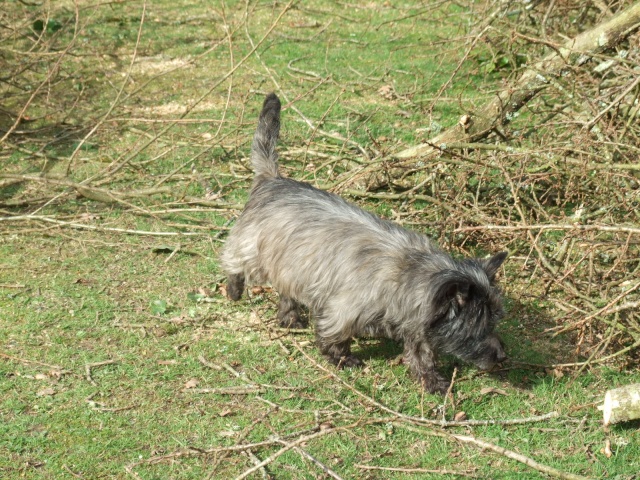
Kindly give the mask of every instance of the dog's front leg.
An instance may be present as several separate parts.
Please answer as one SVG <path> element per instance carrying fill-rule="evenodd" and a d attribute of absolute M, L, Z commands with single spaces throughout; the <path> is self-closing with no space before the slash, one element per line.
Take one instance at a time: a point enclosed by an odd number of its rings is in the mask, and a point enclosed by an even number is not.
<path fill-rule="evenodd" d="M 414 342 L 405 340 L 403 361 L 428 393 L 437 393 L 446 394 L 450 386 L 450 382 L 440 375 L 436 369 L 436 354 L 426 341 L 422 341 Z"/>

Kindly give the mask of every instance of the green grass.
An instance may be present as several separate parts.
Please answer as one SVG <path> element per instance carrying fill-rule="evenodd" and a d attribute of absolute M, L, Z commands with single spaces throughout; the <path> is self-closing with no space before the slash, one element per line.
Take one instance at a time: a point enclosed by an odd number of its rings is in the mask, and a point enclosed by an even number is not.
<path fill-rule="evenodd" d="M 393 7 L 369 2 L 353 8 L 331 1 L 295 4 L 257 52 L 215 89 L 211 87 L 247 54 L 275 20 L 284 4 L 277 2 L 229 2 L 148 2 L 137 51 L 135 45 L 144 7 L 132 1 L 95 7 L 83 1 L 74 55 L 63 58 L 61 82 L 51 85 L 53 95 L 33 103 L 30 135 L 10 138 L 21 145 L 0 158 L 8 173 L 47 174 L 77 182 L 95 175 L 95 185 L 121 192 L 169 186 L 157 195 L 108 204 L 89 199 L 66 187 L 29 181 L 0 188 L 1 216 L 35 213 L 74 223 L 139 231 L 131 236 L 111 230 L 92 231 L 34 222 L 0 221 L 0 477 L 5 478 L 234 478 L 255 464 L 241 452 L 205 453 L 209 449 L 264 441 L 278 435 L 290 442 L 316 428 L 345 427 L 302 444 L 302 449 L 344 478 L 430 478 L 428 474 L 362 469 L 356 465 L 455 471 L 494 479 L 545 478 L 521 463 L 438 436 L 442 429 L 399 421 L 353 390 L 406 415 L 442 418 L 443 398 L 423 394 L 404 366 L 393 361 L 402 348 L 390 341 L 359 340 L 354 349 L 368 364 L 361 370 L 337 371 L 327 366 L 313 343 L 313 331 L 288 333 L 275 328 L 276 293 L 266 291 L 232 304 L 219 293 L 224 280 L 216 262 L 224 230 L 246 198 L 251 176 L 246 166 L 249 144 L 264 92 L 275 90 L 289 98 L 314 125 L 387 153 L 429 136 L 419 130 L 433 120 L 447 127 L 502 80 L 498 73 L 484 76 L 475 61 L 466 62 L 441 100 L 431 106 L 433 97 L 454 72 L 462 53 L 457 44 L 442 41 L 464 35 L 468 13 L 461 7 L 446 5 L 422 15 L 421 6 Z M 552 337 L 545 329 L 554 326 L 555 305 L 538 297 L 541 285 L 532 285 L 516 260 L 508 264 L 504 276 L 507 315 L 500 329 L 514 362 L 492 376 L 444 357 L 442 371 L 456 376 L 455 405 L 446 404 L 446 419 L 464 411 L 469 419 L 525 418 L 557 410 L 559 417 L 539 423 L 450 428 L 446 431 L 480 438 L 564 471 L 600 478 L 633 478 L 640 469 L 640 437 L 636 422 L 604 430 L 596 407 L 609 387 L 640 381 L 640 373 L 623 367 L 600 367 L 578 372 L 540 366 L 575 360 L 573 336 Z M 334 182 L 364 162 L 351 146 L 311 130 L 290 107 L 283 113 L 282 166 L 287 174 L 323 184 Z M 461 244 L 448 233 L 449 212 L 422 200 L 411 203 L 373 200 L 362 205 L 384 217 L 428 218 L 417 227 L 442 240 L 457 253 L 485 253 L 493 247 Z M 265 467 L 275 479 L 325 478 L 319 466 L 293 448 Z M 73 7 L 62 5 L 49 13 L 64 26 L 46 38 L 63 48 L 73 36 Z M 196 389 L 241 387 L 262 383 L 260 394 L 197 393 Z M 113 104 L 113 111 L 70 161 L 71 153 Z M 39 17 L 35 7 L 11 5 L 12 18 Z M 477 171 L 464 181 L 471 197 L 488 173 Z M 262 461 L 283 447 L 275 444 L 250 449 Z M 147 232 L 196 232 L 198 237 L 158 237 Z M 26 97 L 14 92 L 5 107 L 16 111 Z M 499 171 L 490 172 L 491 188 L 505 188 Z M 201 105 L 182 119 L 182 108 L 203 97 Z M 608 439 L 614 454 L 609 459 L 600 452 Z M 558 244 L 564 237 L 549 233 L 549 243 Z M 11 48 L 23 49 L 29 42 L 15 40 Z M 457 186 L 447 180 L 438 187 L 443 190 Z M 518 252 L 524 258 L 527 246 L 513 245 Z M 169 69 L 193 59 L 193 66 Z M 379 93 L 391 85 L 393 96 Z M 154 311 L 154 300 L 167 306 Z M 135 51 L 137 62 L 128 70 Z"/>

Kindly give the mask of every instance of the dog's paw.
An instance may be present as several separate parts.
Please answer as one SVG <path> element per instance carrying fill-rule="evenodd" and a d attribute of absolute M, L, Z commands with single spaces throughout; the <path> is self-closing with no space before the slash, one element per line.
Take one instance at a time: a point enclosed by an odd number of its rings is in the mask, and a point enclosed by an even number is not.
<path fill-rule="evenodd" d="M 362 367 L 364 364 L 364 362 L 358 358 L 352 355 L 344 356 L 339 358 L 336 364 L 338 368 L 342 369 L 343 368 L 351 368 Z"/>
<path fill-rule="evenodd" d="M 430 376 L 422 376 L 421 381 L 423 387 L 428 393 L 435 394 L 439 394 L 446 395 L 452 383 L 442 377 L 438 376 L 428 375 Z"/>

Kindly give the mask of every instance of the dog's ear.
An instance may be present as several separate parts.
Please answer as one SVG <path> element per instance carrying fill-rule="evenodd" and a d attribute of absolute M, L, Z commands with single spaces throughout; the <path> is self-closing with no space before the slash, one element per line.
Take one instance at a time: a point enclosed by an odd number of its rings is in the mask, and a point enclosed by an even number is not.
<path fill-rule="evenodd" d="M 436 289 L 435 302 L 439 305 L 447 305 L 453 300 L 461 308 L 467 304 L 470 298 L 472 291 L 471 282 L 469 278 L 457 271 L 442 271 L 438 276 Z"/>
<path fill-rule="evenodd" d="M 508 252 L 500 252 L 489 258 L 481 260 L 481 264 L 487 275 L 491 283 L 493 283 L 498 270 L 508 256 Z"/>

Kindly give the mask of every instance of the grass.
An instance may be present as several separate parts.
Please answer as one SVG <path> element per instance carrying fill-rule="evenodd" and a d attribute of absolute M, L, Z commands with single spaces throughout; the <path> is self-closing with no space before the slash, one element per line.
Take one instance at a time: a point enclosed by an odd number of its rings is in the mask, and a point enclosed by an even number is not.
<path fill-rule="evenodd" d="M 492 376 L 445 357 L 442 371 L 456 375 L 455 404 L 422 392 L 403 366 L 393 362 L 401 347 L 388 341 L 359 340 L 353 350 L 368 362 L 362 370 L 336 371 L 326 365 L 313 344 L 313 332 L 283 332 L 275 326 L 275 292 L 259 289 L 240 303 L 230 303 L 219 292 L 224 280 L 216 262 L 226 229 L 245 199 L 250 180 L 246 157 L 263 93 L 279 89 L 316 127 L 385 153 L 430 136 L 422 129 L 433 122 L 452 126 L 470 103 L 479 101 L 502 80 L 496 73 L 485 76 L 474 61 L 464 62 L 451 86 L 434 102 L 440 86 L 450 78 L 458 64 L 469 14 L 465 8 L 446 4 L 437 8 L 319 1 L 312 8 L 301 2 L 285 14 L 257 52 L 239 64 L 274 23 L 285 4 L 277 2 L 207 4 L 161 1 L 150 3 L 120 2 L 99 6 L 80 1 L 78 29 L 74 37 L 74 4 L 64 1 L 50 11 L 17 3 L 8 8 L 19 36 L 2 44 L 19 50 L 29 44 L 31 19 L 48 15 L 63 26 L 41 41 L 60 48 L 74 39 L 73 55 L 62 57 L 60 81 L 47 84 L 53 94 L 30 107 L 27 133 L 17 130 L 0 157 L 5 174 L 39 174 L 79 182 L 93 176 L 94 184 L 118 192 L 170 187 L 151 196 L 107 203 L 88 198 L 74 189 L 42 181 L 1 185 L 0 260 L 0 473 L 3 478 L 234 478 L 310 432 L 319 435 L 283 453 L 250 478 L 327 478 L 327 468 L 343 478 L 455 478 L 461 475 L 500 479 L 544 477 L 507 457 L 458 443 L 443 432 L 472 435 L 561 470 L 597 478 L 634 478 L 640 468 L 638 422 L 603 429 L 597 408 L 607 388 L 640 381 L 640 372 L 616 364 L 579 371 L 545 366 L 575 360 L 575 335 L 549 336 L 558 312 L 540 287 L 527 276 L 524 244 L 504 273 L 507 316 L 500 329 L 513 362 Z M 289 107 L 283 116 L 282 164 L 286 174 L 321 184 L 339 183 L 365 160 L 352 145 L 311 128 Z M 430 203 L 382 200 L 362 201 L 364 207 L 432 234 L 455 253 L 487 253 L 498 240 L 468 243 L 451 235 L 448 211 Z M 442 428 L 398 419 L 379 404 L 406 415 L 436 419 L 464 412 L 469 419 L 526 418 L 557 410 L 558 418 L 524 424 Z M 507 192 L 500 170 L 472 172 L 466 179 L 471 197 L 489 179 Z M 35 213 L 60 221 L 98 227 L 97 231 L 8 218 Z M 6 109 L 19 110 L 26 97 L 9 88 Z M 276 439 L 284 440 L 238 452 L 215 449 Z M 443 181 L 425 192 L 438 198 L 453 185 Z M 31 65 L 27 79 L 41 78 L 44 62 Z M 246 388 L 246 393 L 214 393 L 197 389 Z M 200 236 L 158 236 L 167 232 L 196 233 Z M 549 243 L 559 244 L 565 237 L 549 234 Z M 3 115 L 0 126 L 5 132 L 12 123 Z M 235 74 L 212 88 L 235 65 Z M 602 454 L 606 442 L 611 442 L 612 457 Z M 124 234 L 110 229 L 134 229 L 138 234 Z"/>

